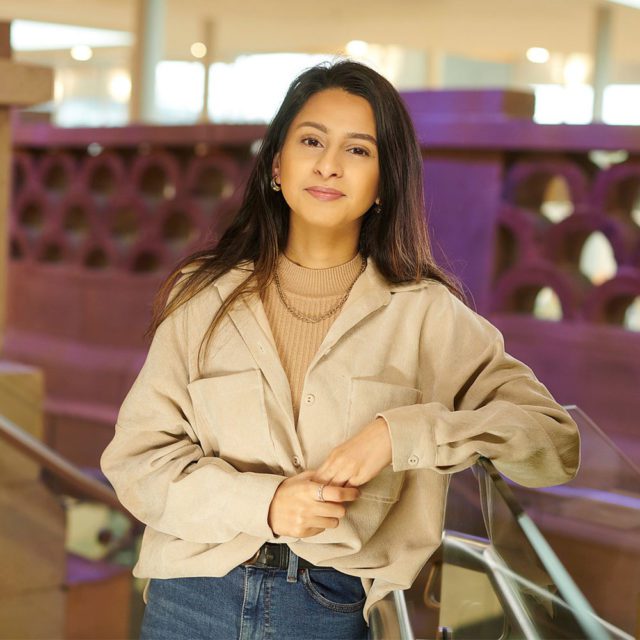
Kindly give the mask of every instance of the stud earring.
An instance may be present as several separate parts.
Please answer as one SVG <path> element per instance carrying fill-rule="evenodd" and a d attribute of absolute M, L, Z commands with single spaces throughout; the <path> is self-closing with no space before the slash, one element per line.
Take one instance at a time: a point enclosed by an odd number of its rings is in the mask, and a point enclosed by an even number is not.
<path fill-rule="evenodd" d="M 276 177 L 278 176 L 273 176 L 270 183 L 272 190 L 277 191 L 275 192 L 281 191 L 281 186 L 276 181 Z"/>
<path fill-rule="evenodd" d="M 376 198 L 375 202 L 374 200 L 373 212 L 377 214 L 379 214 L 381 211 L 382 210 L 380 198 Z"/>

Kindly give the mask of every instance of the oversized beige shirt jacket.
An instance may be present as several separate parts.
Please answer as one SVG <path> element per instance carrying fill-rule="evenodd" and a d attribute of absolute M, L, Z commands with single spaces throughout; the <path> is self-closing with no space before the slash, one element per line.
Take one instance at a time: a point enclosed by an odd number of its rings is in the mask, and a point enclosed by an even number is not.
<path fill-rule="evenodd" d="M 294 422 L 290 385 L 281 364 L 264 309 L 258 295 L 234 307 L 215 334 L 198 371 L 197 356 L 202 337 L 220 304 L 248 273 L 235 268 L 168 317 L 157 330 L 142 369 L 120 409 L 114 437 L 102 456 L 102 467 L 124 506 L 147 525 L 134 575 L 144 577 L 222 576 L 250 557 L 266 541 L 285 543 L 300 557 L 362 578 L 366 592 L 365 619 L 372 604 L 392 589 L 409 587 L 424 563 L 440 543 L 449 474 L 472 465 L 480 455 L 488 457 L 503 474 L 526 486 L 562 484 L 573 476 L 578 466 L 578 433 L 574 422 L 524 364 L 505 354 L 499 330 L 455 298 L 443 285 L 432 281 L 400 285 L 388 284 L 371 258 L 307 370 L 297 426 Z M 269 506 L 277 486 L 288 476 L 319 467 L 332 449 L 381 414 L 388 422 L 394 462 L 361 488 L 361 497 L 349 506 L 338 527 L 304 539 L 275 537 L 267 522 Z"/>

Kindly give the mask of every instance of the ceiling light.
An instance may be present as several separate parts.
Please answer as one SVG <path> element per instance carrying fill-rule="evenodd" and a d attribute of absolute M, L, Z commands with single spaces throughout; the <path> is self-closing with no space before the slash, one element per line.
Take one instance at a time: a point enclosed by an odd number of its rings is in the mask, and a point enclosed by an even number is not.
<path fill-rule="evenodd" d="M 93 56 L 93 51 L 90 46 L 84 45 L 77 45 L 71 48 L 71 56 L 74 60 L 81 61 L 86 61 L 90 60 Z"/>
<path fill-rule="evenodd" d="M 204 58 L 207 53 L 207 48 L 205 44 L 201 42 L 195 42 L 191 45 L 190 50 L 192 55 L 197 58 Z"/>
<path fill-rule="evenodd" d="M 538 47 L 532 47 L 527 50 L 526 55 L 527 59 L 531 62 L 541 64 L 545 63 L 549 60 L 550 56 L 549 52 L 546 48 Z"/>
<path fill-rule="evenodd" d="M 131 80 L 129 74 L 123 70 L 118 70 L 113 72 L 110 78 L 108 88 L 109 86 L 109 92 L 114 101 L 121 103 L 125 103 L 129 100 L 131 93 Z"/>
<path fill-rule="evenodd" d="M 359 40 L 353 40 L 348 42 L 346 46 L 346 50 L 347 54 L 353 57 L 361 57 L 367 54 L 368 49 L 368 45 L 365 41 Z"/>
<path fill-rule="evenodd" d="M 575 53 L 568 56 L 564 65 L 563 72 L 565 84 L 585 84 L 587 81 L 590 69 L 590 58 L 584 54 L 575 54 Z"/>

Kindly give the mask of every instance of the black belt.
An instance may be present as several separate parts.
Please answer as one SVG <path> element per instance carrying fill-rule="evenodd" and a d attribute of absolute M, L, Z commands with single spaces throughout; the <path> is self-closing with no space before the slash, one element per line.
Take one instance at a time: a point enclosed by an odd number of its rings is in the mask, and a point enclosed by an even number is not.
<path fill-rule="evenodd" d="M 286 544 L 264 543 L 258 550 L 251 559 L 243 563 L 246 565 L 255 565 L 280 569 L 287 569 L 289 565 L 290 555 L 290 549 Z M 318 567 L 312 563 L 302 558 L 298 557 L 298 568 L 325 568 L 323 567 Z"/>

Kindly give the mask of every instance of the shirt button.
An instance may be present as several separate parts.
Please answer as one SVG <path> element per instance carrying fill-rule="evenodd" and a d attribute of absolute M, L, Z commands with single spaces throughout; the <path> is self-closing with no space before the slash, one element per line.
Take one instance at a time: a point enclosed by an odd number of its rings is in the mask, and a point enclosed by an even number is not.
<path fill-rule="evenodd" d="M 307 394 L 305 397 L 305 403 L 308 405 L 312 405 L 315 401 L 315 396 L 312 394 Z"/>
<path fill-rule="evenodd" d="M 293 464 L 295 467 L 299 467 L 300 465 L 300 460 L 298 456 L 293 456 L 292 460 Z"/>
<path fill-rule="evenodd" d="M 258 343 L 257 346 L 260 352 L 263 353 L 264 353 L 264 345 L 263 347 L 262 343 Z"/>
<path fill-rule="evenodd" d="M 413 466 L 415 466 L 419 461 L 419 460 L 418 456 L 414 455 L 411 455 L 408 459 L 408 463 Z"/>

